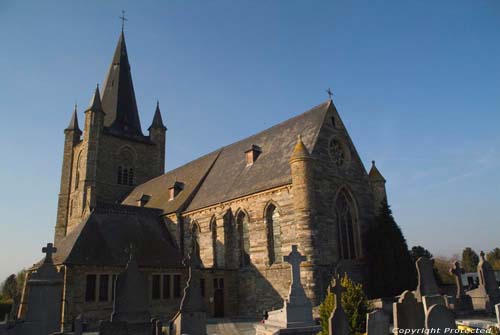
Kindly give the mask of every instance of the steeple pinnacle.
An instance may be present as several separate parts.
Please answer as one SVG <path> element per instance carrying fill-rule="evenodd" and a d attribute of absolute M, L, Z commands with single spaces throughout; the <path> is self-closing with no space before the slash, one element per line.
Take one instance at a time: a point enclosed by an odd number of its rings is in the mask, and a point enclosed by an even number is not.
<path fill-rule="evenodd" d="M 368 175 L 369 175 L 369 178 L 373 181 L 380 181 L 384 182 L 386 181 L 378 169 L 375 164 L 375 162 L 373 159 L 371 169 Z"/>
<path fill-rule="evenodd" d="M 66 131 L 76 131 L 81 132 L 81 130 L 79 128 L 77 114 L 77 105 L 75 102 L 74 110 L 69 124 L 65 130 Z"/>
<path fill-rule="evenodd" d="M 124 34 L 123 30 L 119 38 L 110 67 L 104 82 L 104 86 L 102 96 L 102 106 L 105 113 L 104 126 L 109 128 L 111 132 L 120 135 L 143 136 L 140 123 L 130 68 Z"/>
<path fill-rule="evenodd" d="M 89 107 L 87 110 L 88 111 L 93 111 L 95 112 L 100 111 L 102 112 L 103 111 L 102 106 L 100 94 L 99 89 L 99 85 L 97 84 L 96 88 Z"/>
<path fill-rule="evenodd" d="M 147 129 L 149 130 L 154 129 L 160 129 L 167 130 L 163 123 L 161 114 L 159 106 L 159 101 L 157 101 L 156 109 L 155 112 L 151 126 Z"/>
<path fill-rule="evenodd" d="M 296 145 L 295 145 L 293 153 L 290 159 L 291 162 L 298 160 L 310 159 L 310 154 L 302 140 L 302 139 L 301 135 L 298 135 Z"/>

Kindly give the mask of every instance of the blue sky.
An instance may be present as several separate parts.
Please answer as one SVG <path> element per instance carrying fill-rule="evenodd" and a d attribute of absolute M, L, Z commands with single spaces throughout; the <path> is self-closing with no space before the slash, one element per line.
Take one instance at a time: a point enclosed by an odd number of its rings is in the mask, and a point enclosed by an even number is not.
<path fill-rule="evenodd" d="M 119 35 L 121 9 L 127 10 L 126 38 L 143 129 L 149 127 L 157 98 L 167 127 L 167 169 L 173 168 L 214 149 L 250 135 L 302 112 L 326 100 L 325 90 L 330 86 L 334 93 L 334 101 L 367 168 L 373 158 L 387 180 L 388 196 L 396 218 L 410 245 L 421 244 L 435 254 L 452 255 L 469 245 L 477 250 L 500 246 L 500 217 L 497 211 L 500 204 L 500 2 L 496 0 L 384 1 L 371 0 L 319 1 L 178 1 L 157 2 L 133 1 L 0 1 L 0 114 L 0 184 L 0 244 L 0 280 L 8 274 L 31 264 L 39 258 L 41 246 L 52 239 L 62 159 L 63 133 L 76 100 L 81 110 L 87 106 L 96 83 L 102 83 Z"/>

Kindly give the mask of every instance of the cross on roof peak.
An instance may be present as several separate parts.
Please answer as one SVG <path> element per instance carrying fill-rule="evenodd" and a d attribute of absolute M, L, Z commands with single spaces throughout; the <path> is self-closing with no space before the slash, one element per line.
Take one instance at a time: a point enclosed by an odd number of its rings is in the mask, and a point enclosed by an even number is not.
<path fill-rule="evenodd" d="M 329 87 L 326 91 L 326 92 L 329 96 L 329 98 L 331 101 L 333 94 L 330 88 Z"/>
<path fill-rule="evenodd" d="M 56 249 L 53 245 L 53 243 L 47 243 L 47 246 L 42 248 L 42 252 L 46 254 L 45 260 L 44 263 L 52 263 L 52 254 L 57 252 L 57 247 Z"/>
<path fill-rule="evenodd" d="M 129 21 L 128 20 L 125 16 L 125 12 L 126 11 L 122 10 L 122 15 L 119 17 L 122 22 L 122 32 L 124 31 L 124 27 L 125 21 Z"/>

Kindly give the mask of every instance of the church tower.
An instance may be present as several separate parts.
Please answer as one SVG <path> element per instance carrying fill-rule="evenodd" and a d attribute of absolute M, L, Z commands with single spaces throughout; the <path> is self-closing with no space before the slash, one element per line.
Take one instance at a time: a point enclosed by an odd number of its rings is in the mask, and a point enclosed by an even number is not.
<path fill-rule="evenodd" d="M 104 82 L 102 93 L 96 88 L 89 107 L 86 111 L 83 132 L 79 129 L 76 107 L 69 125 L 65 130 L 65 141 L 55 237 L 56 244 L 84 219 L 95 208 L 101 203 L 120 203 L 136 185 L 141 184 L 164 173 L 165 157 L 166 128 L 163 123 L 158 102 L 148 136 L 143 134 L 136 101 L 123 30 L 117 44 L 110 67 Z"/>

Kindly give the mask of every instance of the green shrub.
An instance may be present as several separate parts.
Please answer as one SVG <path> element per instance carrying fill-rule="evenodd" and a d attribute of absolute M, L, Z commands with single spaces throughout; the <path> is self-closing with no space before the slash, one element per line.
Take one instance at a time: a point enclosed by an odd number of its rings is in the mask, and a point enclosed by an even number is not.
<path fill-rule="evenodd" d="M 366 329 L 366 314 L 369 310 L 370 306 L 366 296 L 365 296 L 362 285 L 354 282 L 345 274 L 341 281 L 341 285 L 346 289 L 342 295 L 341 300 L 342 306 L 345 312 L 349 323 L 350 335 L 363 334 Z M 335 306 L 335 294 L 329 291 L 325 299 L 319 307 L 320 317 L 320 323 L 322 327 L 321 335 L 328 335 L 329 325 L 328 320 Z"/>

